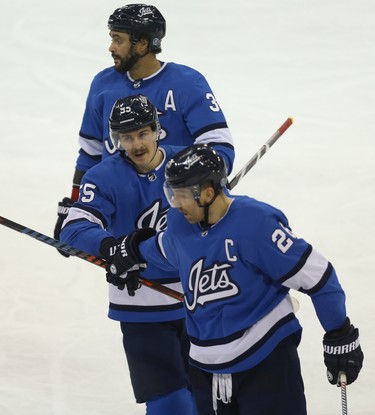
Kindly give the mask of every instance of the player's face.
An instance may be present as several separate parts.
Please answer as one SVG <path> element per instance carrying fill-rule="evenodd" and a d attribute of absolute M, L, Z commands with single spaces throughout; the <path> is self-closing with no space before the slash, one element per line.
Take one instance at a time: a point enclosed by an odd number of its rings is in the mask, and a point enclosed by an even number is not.
<path fill-rule="evenodd" d="M 133 50 L 131 42 L 130 35 L 126 33 L 114 31 L 110 31 L 111 42 L 109 50 L 114 60 L 114 65 L 116 70 L 121 73 L 124 73 L 130 70 L 139 59 L 139 55 Z"/>
<path fill-rule="evenodd" d="M 203 208 L 199 207 L 197 201 L 195 200 L 192 188 L 182 188 L 178 189 L 173 189 L 173 195 L 171 200 L 172 206 L 178 209 L 191 224 L 198 223 L 202 221 L 204 217 L 204 213 Z M 201 191 L 201 200 L 203 195 Z"/>
<path fill-rule="evenodd" d="M 160 160 L 155 157 L 157 149 L 156 132 L 148 125 L 145 127 L 129 132 L 119 134 L 119 143 L 126 152 L 128 157 L 135 165 L 138 171 L 142 173 L 146 173 L 156 167 Z"/>

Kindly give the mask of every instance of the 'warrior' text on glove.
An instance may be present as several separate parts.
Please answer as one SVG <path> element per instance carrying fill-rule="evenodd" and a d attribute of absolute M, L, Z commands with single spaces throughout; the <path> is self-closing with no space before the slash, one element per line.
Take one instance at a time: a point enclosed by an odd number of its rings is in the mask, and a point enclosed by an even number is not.
<path fill-rule="evenodd" d="M 62 227 L 62 225 L 64 221 L 68 215 L 69 211 L 73 204 L 73 200 L 67 197 L 64 197 L 62 201 L 58 203 L 58 217 L 54 230 L 54 238 L 58 240 L 60 240 L 60 235 Z M 57 249 L 59 253 L 65 257 L 69 257 L 70 255 L 62 250 L 58 249 Z"/>
<path fill-rule="evenodd" d="M 327 368 L 327 373 L 328 381 L 334 385 L 340 386 L 340 382 L 339 378 L 340 372 L 345 372 L 348 384 L 355 382 L 362 367 L 364 357 L 359 340 L 359 331 L 350 322 L 349 318 L 347 316 L 344 326 L 340 329 L 325 333 L 323 340 L 324 354 L 324 362 Z"/>

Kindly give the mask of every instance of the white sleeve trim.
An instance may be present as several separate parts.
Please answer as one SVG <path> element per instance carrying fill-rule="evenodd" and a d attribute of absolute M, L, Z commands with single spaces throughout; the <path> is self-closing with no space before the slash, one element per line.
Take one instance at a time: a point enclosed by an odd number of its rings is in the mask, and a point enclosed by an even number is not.
<path fill-rule="evenodd" d="M 319 252 L 314 249 L 313 248 L 310 254 L 302 268 L 295 274 L 291 277 L 284 281 L 282 285 L 297 290 L 301 289 L 308 290 L 312 289 L 314 287 L 319 283 L 328 267 L 328 262 Z"/>
<path fill-rule="evenodd" d="M 91 156 L 101 156 L 103 152 L 103 144 L 97 140 L 95 139 L 87 139 L 81 136 L 79 136 L 79 143 L 81 147 L 85 152 Z"/>
<path fill-rule="evenodd" d="M 229 144 L 233 146 L 234 146 L 234 143 L 233 138 L 228 128 L 218 128 L 220 129 L 215 129 L 204 133 L 198 137 L 196 139 L 194 143 L 197 144 L 206 144 L 211 143 L 211 144 L 215 143 L 220 144 Z"/>
<path fill-rule="evenodd" d="M 78 219 L 81 220 L 81 219 L 89 221 L 96 224 L 100 225 L 103 230 L 104 228 L 102 221 L 92 214 L 82 209 L 76 207 L 72 207 L 69 209 L 69 213 L 67 217 L 63 223 L 62 227 L 66 226 L 70 221 L 74 221 Z"/>

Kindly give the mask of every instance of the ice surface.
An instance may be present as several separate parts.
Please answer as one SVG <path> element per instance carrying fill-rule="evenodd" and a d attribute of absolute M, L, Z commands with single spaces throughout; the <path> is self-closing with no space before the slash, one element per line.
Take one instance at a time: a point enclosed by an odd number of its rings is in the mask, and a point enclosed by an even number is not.
<path fill-rule="evenodd" d="M 237 150 L 235 172 L 252 156 L 287 117 L 294 116 L 295 123 L 236 188 L 236 193 L 247 193 L 281 208 L 289 218 L 295 233 L 306 238 L 334 264 L 347 294 L 348 313 L 361 332 L 365 364 L 359 380 L 348 388 L 348 406 L 350 415 L 373 415 L 372 381 L 375 374 L 374 291 L 374 243 L 375 175 L 374 171 L 375 7 L 373 0 L 350 1 L 346 0 L 267 0 L 257 1 L 191 0 L 187 2 L 161 0 L 154 2 L 167 18 L 168 28 L 161 59 L 191 65 L 206 75 L 222 107 L 235 138 Z M 0 309 L 0 415 L 141 415 L 145 407 L 134 403 L 118 325 L 107 318 L 107 287 L 102 270 L 76 258 L 65 259 L 48 246 L 4 227 L 0 227 L 1 252 Z M 69 193 L 78 146 L 77 137 L 89 84 L 98 71 L 113 64 L 108 52 L 109 40 L 106 24 L 109 14 L 123 4 L 112 1 L 86 0 L 65 2 L 5 0 L 0 4 L 0 36 L 1 75 L 0 86 L 1 150 L 0 155 L 1 215 L 51 236 L 56 216 L 56 202 Z M 304 330 L 300 353 L 310 415 L 340 414 L 340 390 L 327 382 L 322 357 L 321 339 L 323 333 L 308 298 L 297 294 L 301 307 L 298 313 Z"/>

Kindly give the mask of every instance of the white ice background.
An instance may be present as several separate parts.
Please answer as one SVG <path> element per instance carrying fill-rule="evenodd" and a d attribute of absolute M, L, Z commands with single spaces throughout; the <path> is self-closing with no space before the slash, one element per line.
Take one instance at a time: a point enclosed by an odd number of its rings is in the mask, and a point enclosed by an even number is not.
<path fill-rule="evenodd" d="M 190 65 L 205 74 L 225 113 L 235 139 L 237 154 L 234 172 L 238 170 L 290 115 L 296 121 L 236 188 L 235 193 L 246 193 L 281 208 L 287 215 L 295 233 L 309 241 L 334 264 L 347 295 L 348 314 L 360 330 L 365 359 L 363 370 L 357 382 L 347 387 L 349 415 L 374 415 L 373 381 L 375 376 L 374 285 L 375 194 L 374 183 L 375 4 L 373 0 L 192 0 L 188 1 L 154 0 L 167 20 L 167 34 L 160 59 Z M 144 415 L 144 407 L 134 402 L 118 324 L 107 318 L 107 286 L 103 270 L 77 258 L 64 259 L 53 248 L 0 225 L 0 415 Z M 78 145 L 78 132 L 90 82 L 98 71 L 111 65 L 107 20 L 112 11 L 123 4 L 114 1 L 84 0 L 2 0 L 0 4 L 0 215 L 52 237 L 58 199 L 69 195 Z M 301 306 L 298 314 L 304 330 L 300 353 L 310 415 L 341 414 L 340 390 L 326 381 L 321 342 L 323 334 L 309 299 L 297 293 Z"/>

